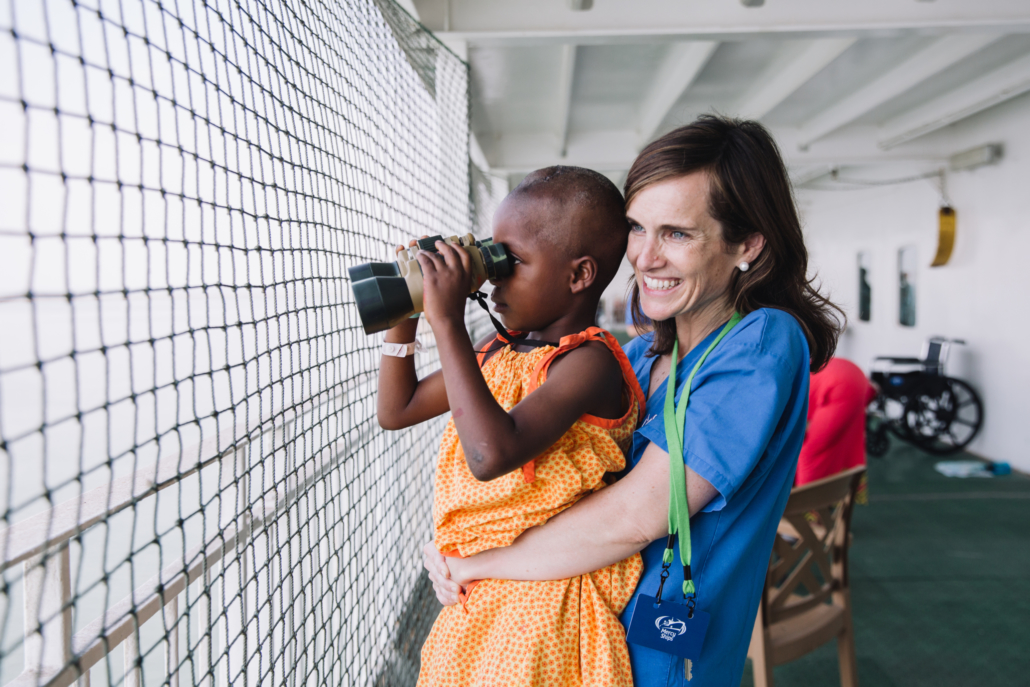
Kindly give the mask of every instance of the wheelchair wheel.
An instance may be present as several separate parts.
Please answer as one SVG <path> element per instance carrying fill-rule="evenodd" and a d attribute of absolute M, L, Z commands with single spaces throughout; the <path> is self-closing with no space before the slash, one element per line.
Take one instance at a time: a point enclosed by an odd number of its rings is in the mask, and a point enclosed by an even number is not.
<path fill-rule="evenodd" d="M 977 393 L 964 381 L 952 378 L 943 377 L 912 395 L 906 407 L 905 422 L 909 431 L 909 440 L 927 452 L 938 455 L 946 455 L 960 451 L 974 439 L 982 426 L 983 412 L 982 403 Z"/>

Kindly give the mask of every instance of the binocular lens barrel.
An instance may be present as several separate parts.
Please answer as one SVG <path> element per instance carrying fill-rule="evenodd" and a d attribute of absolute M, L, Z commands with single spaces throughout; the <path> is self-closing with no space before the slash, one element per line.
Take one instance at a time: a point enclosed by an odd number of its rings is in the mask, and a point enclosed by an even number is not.
<path fill-rule="evenodd" d="M 484 262 L 489 279 L 503 279 L 511 274 L 513 267 L 513 262 L 509 253 L 503 244 L 496 244 L 490 239 L 481 242 L 477 242 Z"/>
<path fill-rule="evenodd" d="M 419 266 L 409 257 L 403 270 L 400 262 L 394 263 L 372 262 L 356 265 L 348 269 L 356 304 L 365 332 L 371 334 L 392 328 L 408 317 L 422 310 L 420 305 L 416 308 L 412 290 L 421 304 L 421 267 L 415 271 L 411 265 Z M 467 238 L 450 237 L 449 241 L 470 253 L 478 276 L 473 291 L 479 288 L 484 280 L 502 279 L 512 274 L 513 262 L 504 244 L 496 244 L 490 239 L 476 241 L 469 234 Z M 444 239 L 440 235 L 417 240 L 417 249 L 438 253 L 435 243 Z"/>
<path fill-rule="evenodd" d="M 349 268 L 356 305 L 366 333 L 370 334 L 389 329 L 411 314 L 414 308 L 406 281 L 396 271 L 396 266 L 388 263 L 367 263 Z M 394 276 L 380 276 L 373 273 L 379 270 L 385 271 L 389 269 L 394 270 Z M 371 270 L 373 275 L 361 279 L 355 278 Z"/>

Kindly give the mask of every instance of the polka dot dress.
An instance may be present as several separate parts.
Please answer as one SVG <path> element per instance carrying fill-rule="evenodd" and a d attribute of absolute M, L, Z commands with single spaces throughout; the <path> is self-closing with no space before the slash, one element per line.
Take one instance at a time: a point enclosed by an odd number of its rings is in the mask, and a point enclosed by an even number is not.
<path fill-rule="evenodd" d="M 634 591 L 643 568 L 639 554 L 596 572 L 567 580 L 526 582 L 490 579 L 472 584 L 461 604 L 443 609 L 423 648 L 419 686 L 631 686 L 632 678 L 624 630 L 618 618 Z M 543 347 L 522 354 L 506 346 L 487 361 L 482 372 L 495 398 L 507 412 L 545 381 L 550 361 L 589 340 L 605 342 L 622 366 L 628 409 L 622 418 L 612 420 L 583 415 L 553 446 L 521 469 L 489 482 L 478 482 L 468 468 L 452 418 L 445 431 L 438 460 L 434 513 L 436 545 L 448 555 L 469 556 L 491 548 L 510 545 L 525 529 L 542 524 L 583 497 L 604 487 L 604 473 L 622 470 L 645 399 L 626 356 L 610 334 L 596 327 L 562 339 L 558 347 Z"/>

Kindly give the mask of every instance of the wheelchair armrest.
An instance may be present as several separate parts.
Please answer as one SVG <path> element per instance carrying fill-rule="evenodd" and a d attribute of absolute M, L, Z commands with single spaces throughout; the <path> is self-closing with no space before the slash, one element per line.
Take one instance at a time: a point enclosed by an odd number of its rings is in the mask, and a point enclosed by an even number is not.
<path fill-rule="evenodd" d="M 876 361 L 887 361 L 900 364 L 920 365 L 924 363 L 925 361 L 915 358 L 889 357 L 881 356 L 874 359 Z"/>

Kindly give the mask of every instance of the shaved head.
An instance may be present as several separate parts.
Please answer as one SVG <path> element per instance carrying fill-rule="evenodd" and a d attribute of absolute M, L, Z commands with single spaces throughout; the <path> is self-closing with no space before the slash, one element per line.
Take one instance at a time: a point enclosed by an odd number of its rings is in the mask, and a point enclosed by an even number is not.
<path fill-rule="evenodd" d="M 538 239 L 545 241 L 570 259 L 588 256 L 595 258 L 599 271 L 594 287 L 601 291 L 611 282 L 618 270 L 625 253 L 628 239 L 628 228 L 623 197 L 616 186 L 605 176 L 592 170 L 570 166 L 554 166 L 532 172 L 505 198 L 505 204 L 515 205 L 512 209 L 524 215 L 530 228 Z"/>

